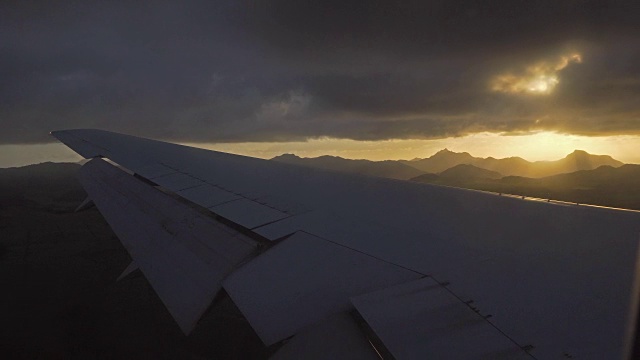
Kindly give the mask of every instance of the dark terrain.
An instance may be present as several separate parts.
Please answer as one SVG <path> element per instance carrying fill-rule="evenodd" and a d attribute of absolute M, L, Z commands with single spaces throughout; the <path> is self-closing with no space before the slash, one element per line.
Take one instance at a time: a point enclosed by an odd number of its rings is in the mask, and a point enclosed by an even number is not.
<path fill-rule="evenodd" d="M 623 163 L 607 155 L 593 155 L 581 150 L 576 150 L 562 159 L 551 161 L 539 161 L 531 162 L 518 157 L 513 157 L 498 159 L 490 157 L 486 158 L 475 157 L 466 152 L 459 153 L 444 149 L 427 158 L 418 158 L 411 160 L 391 160 L 379 161 L 346 159 L 334 156 L 323 156 L 312 158 L 299 157 L 292 154 L 285 154 L 272 158 L 272 160 L 294 164 L 339 171 L 405 180 L 411 179 L 423 174 L 438 174 L 460 165 L 471 165 L 478 168 L 495 172 L 502 176 L 516 176 L 538 178 L 585 170 L 592 170 L 602 166 L 620 167 Z"/>
<path fill-rule="evenodd" d="M 475 167 L 471 165 L 458 165 L 439 174 L 427 174 L 416 177 L 412 181 L 441 185 L 452 186 L 502 193 L 596 205 L 640 210 L 640 165 L 627 164 L 616 168 L 609 166 L 602 166 L 593 170 L 586 170 L 540 178 L 529 178 L 513 176 L 502 177 L 497 173 Z"/>
<path fill-rule="evenodd" d="M 622 163 L 606 155 L 594 155 L 578 149 L 560 160 L 531 162 L 515 157 L 500 159 L 474 157 L 468 153 L 458 153 L 443 149 L 429 158 L 406 161 L 383 161 L 353 160 L 330 156 L 325 156 L 314 158 L 303 158 L 288 154 L 276 157 L 271 160 L 325 169 L 391 178 L 411 180 L 417 182 L 487 191 L 524 196 L 630 209 L 640 210 L 640 165 Z M 417 171 L 422 172 L 415 176 L 407 177 Z"/>
<path fill-rule="evenodd" d="M 19 168 L 0 169 L 0 285 L 3 290 L 1 311 L 0 352 L 5 359 L 198 359 L 222 358 L 227 359 L 266 358 L 266 351 L 251 328 L 227 296 L 217 300 L 190 336 L 184 336 L 139 270 L 116 283 L 116 278 L 130 262 L 129 256 L 95 207 L 75 214 L 74 209 L 86 196 L 75 176 L 80 165 L 46 163 Z"/>
<path fill-rule="evenodd" d="M 314 158 L 302 158 L 292 154 L 285 154 L 272 158 L 272 160 L 292 164 L 345 172 L 353 172 L 366 175 L 406 180 L 416 177 L 424 173 L 423 171 L 397 161 L 388 160 L 384 161 L 356 160 L 346 159 L 340 157 L 330 156 L 322 156 Z"/>

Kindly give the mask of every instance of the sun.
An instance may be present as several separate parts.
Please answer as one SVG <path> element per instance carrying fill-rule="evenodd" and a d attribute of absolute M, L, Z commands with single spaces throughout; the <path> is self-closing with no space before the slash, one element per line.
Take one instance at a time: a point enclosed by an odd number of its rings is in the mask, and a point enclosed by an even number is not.
<path fill-rule="evenodd" d="M 536 95 L 547 95 L 553 92 L 554 89 L 560 82 L 558 73 L 572 63 L 582 63 L 582 58 L 580 54 L 575 53 L 562 56 L 555 61 L 542 61 L 526 67 L 520 74 L 506 73 L 495 76 L 491 81 L 490 87 L 493 92 L 498 92 L 514 94 L 525 93 Z"/>
<path fill-rule="evenodd" d="M 557 76 L 546 76 L 542 75 L 531 80 L 528 85 L 529 85 L 527 90 L 532 93 L 540 93 L 542 94 L 551 92 L 559 82 Z"/>

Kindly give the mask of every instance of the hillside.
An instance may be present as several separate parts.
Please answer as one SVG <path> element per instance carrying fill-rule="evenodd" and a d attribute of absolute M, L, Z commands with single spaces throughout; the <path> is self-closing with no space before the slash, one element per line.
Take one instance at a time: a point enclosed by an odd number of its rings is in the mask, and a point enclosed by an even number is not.
<path fill-rule="evenodd" d="M 349 172 L 367 175 L 407 180 L 426 173 L 431 174 L 439 174 L 459 165 L 471 165 L 476 168 L 491 171 L 506 176 L 518 176 L 534 178 L 539 178 L 583 170 L 592 170 L 602 166 L 618 167 L 624 164 L 607 155 L 594 155 L 578 149 L 560 160 L 531 162 L 518 157 L 513 157 L 498 159 L 490 157 L 486 158 L 475 157 L 466 152 L 459 153 L 444 149 L 428 158 L 411 160 L 383 161 L 355 160 L 332 156 L 322 156 L 314 158 L 304 158 L 291 154 L 285 154 L 272 158 L 272 160 L 293 164 L 345 172 Z M 495 178 L 495 174 L 485 176 L 491 178 Z"/>
<path fill-rule="evenodd" d="M 484 169 L 472 165 L 460 164 L 446 170 L 438 174 L 429 173 L 423 174 L 409 180 L 417 182 L 470 188 L 472 184 L 478 182 L 482 183 L 488 181 L 502 178 L 501 174 L 497 172 Z"/>
<path fill-rule="evenodd" d="M 35 204 L 61 208 L 84 198 L 85 194 L 76 177 L 77 172 L 81 166 L 74 163 L 58 163 L 46 162 L 38 164 L 15 168 L 0 168 L 0 203 L 7 205 L 14 202 L 29 201 Z"/>
<path fill-rule="evenodd" d="M 489 170 L 481 168 L 471 165 L 461 164 L 450 168 L 440 173 L 440 179 L 457 180 L 462 180 L 460 181 L 468 180 L 491 179 L 499 179 L 503 177 L 499 172 Z"/>
<path fill-rule="evenodd" d="M 501 159 L 472 157 L 468 152 L 458 153 L 443 149 L 429 158 L 401 161 L 405 164 L 428 173 L 438 173 L 460 164 L 466 164 L 497 172 L 506 176 L 520 176 L 537 178 L 584 170 L 592 170 L 604 165 L 616 167 L 624 164 L 607 155 L 593 155 L 581 150 L 577 150 L 561 159 L 553 161 L 541 161 L 531 162 L 518 157 L 513 157 Z"/>
<path fill-rule="evenodd" d="M 640 165 L 627 164 L 616 168 L 611 166 L 602 166 L 593 170 L 586 170 L 540 178 L 530 178 L 514 176 L 509 176 L 498 179 L 489 179 L 469 178 L 465 180 L 458 177 L 452 180 L 440 176 L 434 177 L 418 176 L 411 181 L 453 186 L 504 193 L 575 202 L 640 210 Z"/>
<path fill-rule="evenodd" d="M 410 166 L 397 161 L 381 161 L 355 160 L 332 156 L 323 156 L 315 158 L 302 158 L 292 154 L 284 154 L 273 158 L 270 160 L 293 164 L 344 172 L 351 172 L 366 175 L 390 178 L 403 180 L 407 180 L 425 173 L 424 172 Z"/>

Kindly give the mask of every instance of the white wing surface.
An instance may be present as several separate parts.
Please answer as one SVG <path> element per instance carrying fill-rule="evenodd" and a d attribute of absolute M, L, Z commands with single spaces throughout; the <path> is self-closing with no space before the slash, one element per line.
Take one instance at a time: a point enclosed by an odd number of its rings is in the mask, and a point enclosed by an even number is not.
<path fill-rule="evenodd" d="M 638 249 L 640 213 L 529 201 L 480 192 L 328 171 L 194 148 L 98 130 L 70 130 L 51 133 L 84 157 L 104 157 L 133 173 L 135 177 L 97 159 L 84 165 L 85 187 L 184 331 L 188 331 L 222 284 L 265 344 L 284 343 L 276 358 L 297 358 L 321 354 L 308 345 L 345 334 L 343 344 L 371 344 L 380 356 L 394 358 L 506 359 L 624 359 L 630 357 L 634 339 L 638 301 Z M 197 213 L 213 223 L 197 228 L 186 225 L 167 235 L 157 228 L 166 220 L 180 223 L 180 211 L 151 215 L 140 209 L 157 202 L 190 210 L 189 204 L 197 205 Z M 132 223 L 122 214 L 131 212 L 145 218 L 150 230 L 133 229 Z M 182 279 L 193 279 L 185 298 L 175 285 Z M 194 246 L 194 239 L 211 239 L 206 251 Z M 266 250 L 249 261 L 257 244 L 266 244 Z M 375 354 L 362 352 L 354 345 L 354 357 Z M 338 350 L 331 349 L 326 358 L 335 357 Z M 335 325 L 336 335 L 325 332 Z"/>

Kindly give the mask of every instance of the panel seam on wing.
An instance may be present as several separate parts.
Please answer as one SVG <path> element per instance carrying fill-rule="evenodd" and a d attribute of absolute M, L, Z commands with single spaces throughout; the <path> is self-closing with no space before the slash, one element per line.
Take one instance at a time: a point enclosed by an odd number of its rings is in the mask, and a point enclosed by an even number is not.
<path fill-rule="evenodd" d="M 387 263 L 423 276 L 432 279 L 464 305 L 472 310 L 483 320 L 498 331 L 502 335 L 521 349 L 528 355 L 534 359 L 536 359 L 528 350 L 535 348 L 531 345 L 521 345 L 514 339 L 507 334 L 496 325 L 492 323 L 489 319 L 493 315 L 489 314 L 483 316 L 478 309 L 472 306 L 473 301 L 465 301 L 448 287 L 449 283 L 448 281 L 441 281 L 437 279 L 432 275 L 423 273 L 404 266 L 384 259 L 342 244 L 308 232 L 303 230 L 299 230 L 295 232 L 305 233 L 309 235 L 317 237 L 331 243 L 345 248 L 380 261 Z"/>

